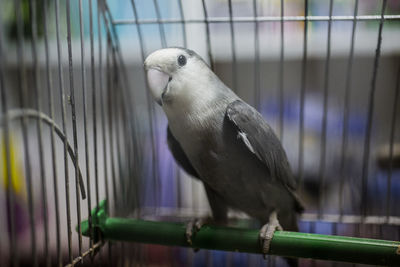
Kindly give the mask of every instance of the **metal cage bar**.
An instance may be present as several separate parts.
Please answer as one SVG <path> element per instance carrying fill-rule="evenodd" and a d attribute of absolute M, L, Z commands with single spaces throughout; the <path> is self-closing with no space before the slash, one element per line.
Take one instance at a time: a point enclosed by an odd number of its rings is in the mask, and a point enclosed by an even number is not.
<path fill-rule="evenodd" d="M 381 10 L 381 16 L 378 33 L 378 37 L 375 55 L 372 75 L 371 86 L 369 93 L 367 118 L 366 133 L 364 145 L 362 172 L 361 177 L 362 181 L 361 190 L 362 190 L 360 211 L 363 216 L 366 216 L 367 212 L 368 198 L 367 185 L 369 173 L 370 142 L 371 141 L 372 123 L 372 118 L 374 111 L 374 97 L 376 89 L 376 80 L 378 68 L 380 58 L 382 39 L 382 33 L 384 21 L 384 17 L 383 16 L 385 12 L 387 1 L 383 0 Z"/>
<path fill-rule="evenodd" d="M 354 19 L 358 21 L 367 21 L 380 20 L 382 16 L 378 15 L 361 15 L 357 16 L 332 16 L 331 18 L 328 16 L 284 16 L 283 18 L 279 16 L 260 16 L 256 18 L 252 17 L 236 17 L 232 18 L 232 20 L 228 17 L 206 17 L 203 19 L 163 19 L 159 20 L 153 19 L 142 19 L 138 20 L 124 19 L 115 19 L 114 24 L 118 25 L 129 24 L 133 24 L 140 23 L 138 24 L 177 23 L 228 23 L 231 21 L 236 23 L 240 23 L 259 22 L 279 22 L 282 20 L 286 22 L 293 21 L 330 21 L 353 21 Z M 384 15 L 383 18 L 385 20 L 400 20 L 400 15 Z"/>
<path fill-rule="evenodd" d="M 325 180 L 326 156 L 327 144 L 327 119 L 328 105 L 329 83 L 330 70 L 331 48 L 331 40 L 332 24 L 332 20 L 328 20 L 327 41 L 327 49 L 326 56 L 324 73 L 323 98 L 323 114 L 322 118 L 321 141 L 320 145 L 321 149 L 320 152 L 319 175 L 319 190 L 322 191 L 325 186 L 326 181 Z M 324 199 L 325 198 L 321 197 L 318 204 L 318 213 L 320 217 L 323 211 L 322 210 L 324 203 Z M 333 0 L 329 0 L 329 17 L 332 17 L 333 9 Z"/>
<path fill-rule="evenodd" d="M 32 175 L 31 160 L 29 156 L 30 152 L 30 144 L 27 133 L 28 129 L 27 122 L 24 116 L 21 121 L 21 129 L 23 138 L 23 142 L 24 146 L 26 179 L 27 184 L 26 184 L 28 195 L 28 201 L 30 232 L 30 236 L 32 264 L 33 266 L 37 266 L 38 262 L 37 261 L 36 232 L 34 228 L 34 212 L 35 214 L 33 203 Z M 18 79 L 19 101 L 19 105 L 24 108 L 27 106 L 27 96 L 28 94 L 26 80 L 25 52 L 23 48 L 24 44 L 24 40 L 22 20 L 22 4 L 18 1 L 14 1 L 15 11 L 15 15 L 17 19 L 17 56 L 20 63 L 18 67 Z"/>
<path fill-rule="evenodd" d="M 7 236 L 9 244 L 9 254 L 12 259 L 10 263 L 14 266 L 17 266 L 19 258 L 18 252 L 16 249 L 17 244 L 16 243 L 15 216 L 15 212 L 13 208 L 15 202 L 14 195 L 9 191 L 11 190 L 6 190 L 6 209 L 9 210 L 9 215 L 7 221 L 10 225 L 8 236 Z M 5 86 L 5 78 L 4 67 L 5 57 L 3 45 L 3 19 L 0 13 L 0 92 L 2 112 L 2 117 L 6 117 L 8 109 L 7 98 L 8 97 Z M 4 143 L 5 157 L 5 168 L 6 182 L 8 186 L 12 184 L 12 178 L 10 159 L 10 135 L 9 122 L 7 118 L 4 121 L 4 135 L 1 141 Z"/>

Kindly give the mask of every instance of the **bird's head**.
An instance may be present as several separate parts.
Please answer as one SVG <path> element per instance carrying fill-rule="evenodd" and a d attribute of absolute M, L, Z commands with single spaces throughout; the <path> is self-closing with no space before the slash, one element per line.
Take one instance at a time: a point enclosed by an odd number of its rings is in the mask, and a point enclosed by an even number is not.
<path fill-rule="evenodd" d="M 147 72 L 147 78 L 150 91 L 158 104 L 162 105 L 169 100 L 181 98 L 186 96 L 193 97 L 193 94 L 199 93 L 201 86 L 209 76 L 213 74 L 205 62 L 194 51 L 183 48 L 166 48 L 164 49 L 156 50 L 145 59 L 144 66 Z"/>

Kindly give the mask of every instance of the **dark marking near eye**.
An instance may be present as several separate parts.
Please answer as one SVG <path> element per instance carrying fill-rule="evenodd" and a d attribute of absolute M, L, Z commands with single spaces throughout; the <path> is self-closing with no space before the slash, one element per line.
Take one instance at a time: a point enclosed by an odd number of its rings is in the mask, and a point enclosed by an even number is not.
<path fill-rule="evenodd" d="M 178 58 L 178 62 L 179 66 L 184 66 L 186 64 L 187 60 L 185 56 L 184 55 L 180 55 Z"/>

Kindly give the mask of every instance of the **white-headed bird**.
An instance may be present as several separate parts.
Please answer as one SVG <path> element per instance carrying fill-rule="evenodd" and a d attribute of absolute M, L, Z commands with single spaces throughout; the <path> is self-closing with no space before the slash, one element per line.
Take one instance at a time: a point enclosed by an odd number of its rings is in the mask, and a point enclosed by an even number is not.
<path fill-rule="evenodd" d="M 270 241 L 275 230 L 282 228 L 288 231 L 298 231 L 297 216 L 303 209 L 295 193 L 296 183 L 288 162 L 286 154 L 278 138 L 259 112 L 242 100 L 218 78 L 201 57 L 191 50 L 183 48 L 168 48 L 158 50 L 149 55 L 144 62 L 150 91 L 157 102 L 163 109 L 168 119 L 167 135 L 169 148 L 178 164 L 189 174 L 199 179 L 203 182 L 214 220 L 219 223 L 225 223 L 227 219 L 227 207 L 240 210 L 266 224 L 260 232 L 260 239 L 263 245 L 264 254 L 268 253 Z M 192 233 L 190 228 L 187 232 L 188 243 Z M 289 261 L 293 266 L 294 261 Z"/>

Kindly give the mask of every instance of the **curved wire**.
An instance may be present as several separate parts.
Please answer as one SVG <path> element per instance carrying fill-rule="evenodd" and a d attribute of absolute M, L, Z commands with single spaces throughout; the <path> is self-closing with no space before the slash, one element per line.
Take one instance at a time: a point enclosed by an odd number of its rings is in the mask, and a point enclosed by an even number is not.
<path fill-rule="evenodd" d="M 68 149 L 67 150 L 74 165 L 78 169 L 79 175 L 79 183 L 81 194 L 82 199 L 86 199 L 86 193 L 82 177 L 82 174 L 80 170 L 78 162 L 76 162 L 76 158 L 72 148 L 66 137 L 60 127 L 49 117 L 45 113 L 32 109 L 12 109 L 7 112 L 6 119 L 5 116 L 0 117 L 0 127 L 4 127 L 3 126 L 5 120 L 11 121 L 24 118 L 39 119 L 46 123 L 49 126 L 53 127 L 56 133 L 64 143 L 66 143 Z"/>

